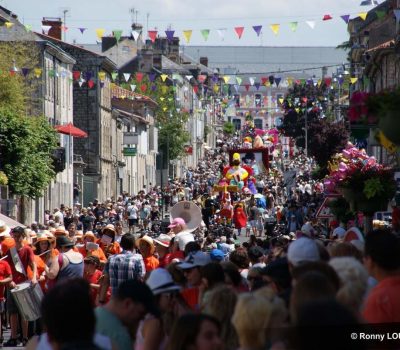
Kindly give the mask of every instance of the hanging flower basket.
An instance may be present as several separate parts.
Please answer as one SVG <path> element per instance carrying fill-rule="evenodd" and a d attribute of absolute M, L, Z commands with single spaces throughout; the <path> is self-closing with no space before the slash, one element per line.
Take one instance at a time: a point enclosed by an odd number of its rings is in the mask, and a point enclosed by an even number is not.
<path fill-rule="evenodd" d="M 387 113 L 384 113 L 381 117 L 378 124 L 384 135 L 391 141 L 397 145 L 400 145 L 400 111 L 387 111 Z"/>
<path fill-rule="evenodd" d="M 353 212 L 358 212 L 358 211 L 362 212 L 366 215 L 372 215 L 378 211 L 386 211 L 388 206 L 389 199 L 382 197 L 375 197 L 368 199 L 363 193 L 357 192 L 349 188 L 341 188 L 340 192 L 349 204 L 350 208 Z"/>

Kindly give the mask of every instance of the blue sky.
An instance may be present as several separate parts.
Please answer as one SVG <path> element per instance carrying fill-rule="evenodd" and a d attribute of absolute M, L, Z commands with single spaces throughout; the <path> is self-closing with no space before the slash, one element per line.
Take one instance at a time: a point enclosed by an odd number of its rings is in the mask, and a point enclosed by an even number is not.
<path fill-rule="evenodd" d="M 0 4 L 16 13 L 24 23 L 32 25 L 34 30 L 41 31 L 41 17 L 60 17 L 63 9 L 68 7 L 67 28 L 67 41 L 76 40 L 77 43 L 95 43 L 96 39 L 95 29 L 105 28 L 105 35 L 110 35 L 112 30 L 121 29 L 124 35 L 128 35 L 132 19 L 131 9 L 135 9 L 138 20 L 147 32 L 147 16 L 150 30 L 157 29 L 162 35 L 169 26 L 183 39 L 182 31 L 192 29 L 193 33 L 189 45 L 243 45 L 286 46 L 334 46 L 348 39 L 346 23 L 339 16 L 348 14 L 355 18 L 359 12 L 366 11 L 372 7 L 360 7 L 361 0 L 140 0 L 35 0 L 0 0 Z M 245 26 L 242 38 L 238 39 L 233 28 Z M 251 27 L 255 25 L 263 25 L 262 34 L 258 37 Z M 211 29 L 207 43 L 203 38 L 200 29 Z M 279 34 L 275 35 L 270 28 L 270 24 L 280 24 Z M 298 22 L 298 28 L 294 33 L 290 30 L 289 22 Z M 216 29 L 226 28 L 225 37 L 222 41 Z M 326 13 L 334 18 L 329 21 L 321 21 Z M 315 21 L 315 28 L 311 29 L 305 21 Z M 80 27 L 88 28 L 83 35 L 79 32 Z"/>

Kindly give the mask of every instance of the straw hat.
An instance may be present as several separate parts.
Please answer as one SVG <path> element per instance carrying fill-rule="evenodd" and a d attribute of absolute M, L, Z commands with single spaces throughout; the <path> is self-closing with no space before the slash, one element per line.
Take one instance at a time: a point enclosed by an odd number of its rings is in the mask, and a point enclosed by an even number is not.
<path fill-rule="evenodd" d="M 111 231 L 114 235 L 115 237 L 116 232 L 115 228 L 113 224 L 108 224 L 103 228 L 102 233 L 103 234 L 107 233 L 105 232 L 107 231 Z"/>
<path fill-rule="evenodd" d="M 10 237 L 10 234 L 11 228 L 6 225 L 4 221 L 0 220 L 0 237 Z"/>
<path fill-rule="evenodd" d="M 95 242 L 96 238 L 96 237 L 92 231 L 88 231 L 83 235 L 83 239 L 88 238 L 92 238 Z"/>
<path fill-rule="evenodd" d="M 138 247 L 142 240 L 143 241 L 150 245 L 150 253 L 153 254 L 155 250 L 155 247 L 153 239 L 147 235 L 146 235 L 141 238 L 137 239 L 135 243 L 137 248 Z"/>
<path fill-rule="evenodd" d="M 60 226 L 55 230 L 54 235 L 57 236 L 66 236 L 68 232 L 66 230 L 64 226 Z"/>

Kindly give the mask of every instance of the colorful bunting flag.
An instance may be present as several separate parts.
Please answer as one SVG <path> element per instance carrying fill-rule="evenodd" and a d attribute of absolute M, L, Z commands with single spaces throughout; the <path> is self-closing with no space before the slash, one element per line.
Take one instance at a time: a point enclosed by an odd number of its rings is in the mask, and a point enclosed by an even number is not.
<path fill-rule="evenodd" d="M 235 83 L 234 88 L 236 92 L 237 94 L 239 90 L 239 85 L 236 85 Z"/>
<path fill-rule="evenodd" d="M 230 82 L 231 77 L 229 76 L 225 76 L 223 77 L 225 84 L 228 84 L 229 80 Z"/>
<path fill-rule="evenodd" d="M 354 77 L 350 78 L 350 80 L 351 84 L 355 84 L 358 80 L 358 78 L 357 77 Z"/>
<path fill-rule="evenodd" d="M 146 84 L 142 84 L 140 88 L 143 93 L 145 93 L 147 89 L 147 85 Z"/>
<path fill-rule="evenodd" d="M 280 24 L 271 24 L 270 27 L 274 34 L 277 35 L 278 35 L 280 27 Z"/>
<path fill-rule="evenodd" d="M 162 94 L 166 94 L 168 90 L 168 87 L 164 85 L 161 87 Z"/>
<path fill-rule="evenodd" d="M 201 33 L 202 35 L 204 40 L 207 41 L 209 36 L 210 30 L 208 29 L 203 29 L 202 31 L 201 29 Z"/>
<path fill-rule="evenodd" d="M 134 40 L 137 41 L 140 35 L 140 32 L 136 31 L 137 30 L 132 30 L 132 31 L 131 33 Z"/>
<path fill-rule="evenodd" d="M 249 77 L 249 81 L 251 86 L 253 86 L 255 82 L 255 78 L 253 77 Z"/>
<path fill-rule="evenodd" d="M 254 31 L 256 32 L 257 36 L 260 36 L 262 28 L 262 25 L 255 25 L 257 26 L 253 26 Z"/>
<path fill-rule="evenodd" d="M 84 83 L 86 81 L 82 78 L 80 78 L 78 82 L 78 83 L 81 88 Z"/>
<path fill-rule="evenodd" d="M 160 101 L 164 101 L 165 98 L 164 97 L 160 97 Z"/>
<path fill-rule="evenodd" d="M 119 42 L 121 38 L 123 31 L 121 30 L 113 30 L 113 34 L 117 42 Z"/>
<path fill-rule="evenodd" d="M 215 84 L 213 88 L 214 92 L 217 93 L 219 92 L 219 85 Z"/>
<path fill-rule="evenodd" d="M 24 26 L 26 31 L 29 32 L 33 31 L 32 30 L 32 25 L 27 24 L 27 25 Z"/>
<path fill-rule="evenodd" d="M 324 15 L 322 20 L 325 21 L 332 20 L 332 19 L 331 15 L 327 14 L 325 15 Z"/>
<path fill-rule="evenodd" d="M 292 31 L 293 32 L 295 32 L 296 31 L 298 26 L 298 22 L 291 22 L 290 21 L 289 26 Z"/>
<path fill-rule="evenodd" d="M 154 84 L 152 84 L 151 88 L 151 92 L 152 90 L 153 92 L 157 90 L 157 86 Z"/>
<path fill-rule="evenodd" d="M 166 30 L 165 33 L 168 41 L 171 42 L 173 40 L 175 31 L 173 30 Z"/>
<path fill-rule="evenodd" d="M 162 82 L 165 82 L 168 77 L 168 75 L 166 74 L 161 74 L 160 78 L 161 77 Z"/>
<path fill-rule="evenodd" d="M 219 28 L 221 29 L 217 29 L 218 35 L 220 36 L 221 40 L 224 40 L 225 36 L 225 34 L 227 30 L 226 28 Z"/>
<path fill-rule="evenodd" d="M 386 13 L 386 11 L 384 10 L 376 10 L 375 12 L 376 14 L 378 19 L 381 20 L 385 17 Z"/>
<path fill-rule="evenodd" d="M 362 20 L 366 20 L 368 13 L 366 12 L 360 12 L 358 15 Z"/>
<path fill-rule="evenodd" d="M 293 78 L 288 77 L 287 80 L 288 87 L 289 85 L 290 87 L 293 83 Z"/>
<path fill-rule="evenodd" d="M 186 43 L 189 43 L 191 39 L 192 34 L 192 30 L 184 30 L 183 33 Z"/>
<path fill-rule="evenodd" d="M 85 30 L 87 30 L 87 28 L 81 27 L 79 28 L 78 28 L 82 35 L 83 33 L 84 35 Z"/>
<path fill-rule="evenodd" d="M 43 34 L 48 35 L 49 32 L 52 27 L 52 26 L 47 25 L 43 25 L 41 26 L 42 32 Z"/>
<path fill-rule="evenodd" d="M 129 73 L 124 73 L 123 76 L 124 74 L 124 78 L 126 82 L 128 82 L 131 76 L 131 74 Z"/>
<path fill-rule="evenodd" d="M 89 80 L 88 82 L 88 86 L 90 89 L 94 87 L 95 84 L 93 80 Z"/>
<path fill-rule="evenodd" d="M 279 98 L 278 100 L 279 104 L 281 104 L 282 105 L 284 101 L 284 99 L 283 98 Z"/>
<path fill-rule="evenodd" d="M 235 27 L 234 29 L 236 33 L 237 34 L 239 39 L 241 39 L 242 35 L 243 35 L 244 27 Z"/>
<path fill-rule="evenodd" d="M 106 73 L 104 71 L 100 71 L 99 73 L 98 71 L 98 76 L 100 80 L 100 81 L 104 81 L 106 77 Z"/>
<path fill-rule="evenodd" d="M 324 81 L 327 87 L 330 87 L 332 80 L 332 78 L 330 77 L 326 77 L 325 76 Z"/>
<path fill-rule="evenodd" d="M 78 80 L 81 76 L 81 72 L 79 71 L 73 71 L 73 78 L 74 80 Z"/>
<path fill-rule="evenodd" d="M 316 24 L 316 22 L 314 21 L 306 21 L 307 25 L 312 29 L 314 29 Z"/>
<path fill-rule="evenodd" d="M 350 15 L 344 15 L 340 16 L 346 24 L 348 24 L 350 19 Z"/>
<path fill-rule="evenodd" d="M 5 25 L 7 29 L 9 29 L 15 24 L 12 22 L 7 22 L 9 21 L 5 22 Z"/>
<path fill-rule="evenodd" d="M 116 80 L 118 76 L 118 72 L 112 72 L 111 75 L 113 81 L 115 81 Z"/>
<path fill-rule="evenodd" d="M 250 88 L 250 84 L 245 84 L 245 88 L 247 92 L 248 92 Z"/>
<path fill-rule="evenodd" d="M 156 39 L 158 31 L 156 30 L 152 30 L 148 31 L 148 36 L 151 40 L 154 43 Z"/>
<path fill-rule="evenodd" d="M 130 86 L 132 92 L 133 90 L 133 93 L 136 89 L 136 85 L 132 84 Z"/>
<path fill-rule="evenodd" d="M 193 88 L 194 93 L 197 94 L 199 89 L 197 85 L 194 85 Z"/>
<path fill-rule="evenodd" d="M 101 40 L 105 32 L 105 29 L 99 28 L 97 29 L 96 30 L 96 35 L 99 41 Z"/>
<path fill-rule="evenodd" d="M 148 77 L 150 82 L 154 82 L 156 78 L 156 74 L 155 73 L 152 73 L 148 74 Z"/>
<path fill-rule="evenodd" d="M 193 77 L 193 75 L 186 75 L 186 78 L 189 82 Z"/>
<path fill-rule="evenodd" d="M 241 85 L 242 81 L 242 78 L 240 77 L 236 77 L 237 84 L 240 85 Z"/>
<path fill-rule="evenodd" d="M 137 72 L 135 76 L 136 76 L 136 79 L 139 83 L 142 82 L 144 75 L 143 73 Z"/>
<path fill-rule="evenodd" d="M 276 77 L 274 80 L 277 87 L 279 87 L 280 81 L 281 83 L 281 78 L 280 77 Z"/>
<path fill-rule="evenodd" d="M 268 82 L 268 78 L 266 77 L 261 77 L 261 81 L 262 85 L 266 86 L 266 85 Z"/>
<path fill-rule="evenodd" d="M 37 79 L 38 78 L 40 77 L 42 73 L 42 69 L 40 68 L 34 68 L 34 75 Z"/>
<path fill-rule="evenodd" d="M 29 74 L 30 70 L 29 68 L 25 68 L 25 67 L 21 69 L 23 76 L 25 77 Z"/>
<path fill-rule="evenodd" d="M 261 85 L 259 82 L 257 82 L 253 85 L 256 87 L 257 91 L 258 91 Z"/>
<path fill-rule="evenodd" d="M 199 82 L 199 83 L 203 84 L 207 78 L 207 76 L 205 75 L 199 75 L 197 78 L 197 79 Z"/>

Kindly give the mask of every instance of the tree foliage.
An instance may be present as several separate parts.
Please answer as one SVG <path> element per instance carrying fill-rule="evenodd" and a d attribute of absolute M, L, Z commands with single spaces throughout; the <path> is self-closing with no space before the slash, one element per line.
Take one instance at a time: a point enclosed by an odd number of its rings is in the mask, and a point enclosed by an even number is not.
<path fill-rule="evenodd" d="M 235 130 L 235 125 L 231 122 L 225 122 L 223 126 L 223 132 L 228 135 L 232 135 L 234 134 L 236 129 Z"/>
<path fill-rule="evenodd" d="M 33 75 L 33 69 L 39 67 L 39 51 L 34 42 L 0 42 L 0 49 L 0 167 L 8 177 L 8 184 L 12 193 L 33 198 L 40 197 L 47 186 L 55 175 L 52 163 L 52 154 L 57 145 L 57 134 L 44 117 L 29 115 L 29 111 L 34 110 L 34 104 L 37 100 L 36 89 L 40 83 Z M 20 74 L 23 67 L 26 75 Z M 15 66 L 19 71 L 12 70 Z"/>

